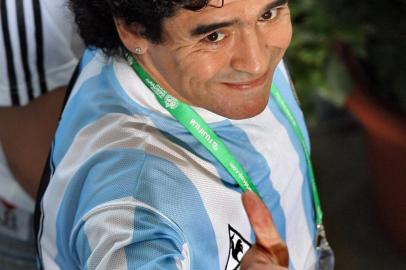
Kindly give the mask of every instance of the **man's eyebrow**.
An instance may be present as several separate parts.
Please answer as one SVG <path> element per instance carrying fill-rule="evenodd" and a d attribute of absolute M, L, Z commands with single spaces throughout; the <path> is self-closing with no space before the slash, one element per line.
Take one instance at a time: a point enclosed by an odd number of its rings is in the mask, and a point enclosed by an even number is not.
<path fill-rule="evenodd" d="M 264 11 L 267 11 L 276 7 L 282 6 L 288 3 L 288 0 L 275 0 L 277 1 L 273 1 L 264 8 Z"/>
<path fill-rule="evenodd" d="M 215 23 L 204 25 L 199 25 L 194 28 L 190 31 L 191 36 L 199 36 L 210 33 L 211 32 L 218 29 L 232 25 L 238 22 L 236 21 L 238 20 L 233 20 L 231 21 L 227 21 L 223 22 Z"/>
<path fill-rule="evenodd" d="M 194 37 L 199 36 L 210 33 L 211 32 L 218 29 L 232 25 L 238 23 L 238 20 L 233 20 L 231 21 L 221 22 L 204 25 L 205 24 L 199 25 L 197 26 L 190 31 L 191 36 Z M 288 3 L 288 0 L 277 0 L 273 1 L 264 8 L 264 12 L 273 8 L 284 5 Z"/>

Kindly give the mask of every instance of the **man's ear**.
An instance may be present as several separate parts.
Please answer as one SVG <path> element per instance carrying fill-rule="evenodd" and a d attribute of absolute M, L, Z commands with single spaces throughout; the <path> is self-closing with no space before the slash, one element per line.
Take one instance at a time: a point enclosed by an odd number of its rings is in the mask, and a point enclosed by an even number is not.
<path fill-rule="evenodd" d="M 150 44 L 146 38 L 142 36 L 142 26 L 135 24 L 127 24 L 121 19 L 114 18 L 116 28 L 122 43 L 129 51 L 134 53 L 141 54 L 147 51 Z"/>

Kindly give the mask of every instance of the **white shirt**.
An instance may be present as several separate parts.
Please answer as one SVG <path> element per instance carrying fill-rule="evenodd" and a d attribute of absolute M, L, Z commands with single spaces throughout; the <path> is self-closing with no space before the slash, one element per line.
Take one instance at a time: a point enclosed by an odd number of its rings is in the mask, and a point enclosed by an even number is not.
<path fill-rule="evenodd" d="M 65 0 L 39 0 L 34 1 L 24 0 L 20 1 L 10 0 L 3 0 L 1 4 L 0 23 L 0 106 L 22 106 L 27 104 L 32 100 L 56 88 L 67 84 L 78 61 L 82 46 L 74 25 L 72 16 Z M 33 213 L 34 202 L 22 189 L 15 180 L 6 163 L 0 141 L 0 198 L 19 208 Z"/>

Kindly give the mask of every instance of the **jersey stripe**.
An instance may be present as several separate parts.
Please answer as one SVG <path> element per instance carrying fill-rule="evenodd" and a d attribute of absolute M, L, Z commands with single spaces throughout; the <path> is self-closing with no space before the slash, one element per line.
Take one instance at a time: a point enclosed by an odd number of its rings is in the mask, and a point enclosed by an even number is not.
<path fill-rule="evenodd" d="M 286 216 L 294 217 L 294 220 L 286 221 L 292 224 L 289 229 L 293 231 L 303 227 L 303 231 L 310 240 L 309 242 L 298 242 L 295 238 L 286 239 L 288 246 L 295 247 L 290 249 L 291 258 L 296 269 L 303 269 L 305 264 L 305 259 L 315 260 L 315 255 L 311 239 L 315 238 L 315 224 L 312 197 L 310 186 L 310 181 L 308 175 L 308 170 L 305 155 L 301 143 L 292 127 L 276 103 L 275 100 L 271 99 L 268 106 L 272 109 L 275 118 L 284 128 L 295 152 L 298 153 L 297 157 L 293 157 L 289 158 L 297 164 L 284 164 L 284 170 L 291 171 L 301 175 L 302 181 L 289 183 L 299 186 L 301 194 L 291 193 L 291 197 L 296 197 L 298 201 L 302 201 L 301 207 L 289 208 L 284 208 L 289 214 Z M 287 91 L 281 92 L 295 116 L 302 131 L 305 137 L 307 147 L 309 147 L 309 140 L 302 113 L 295 100 L 294 95 Z M 282 70 L 276 70 L 274 74 L 274 81 L 279 89 L 289 89 L 290 85 Z M 299 168 L 299 171 L 295 171 L 287 167 L 292 166 Z M 308 257 L 302 256 L 302 253 L 306 253 Z M 294 190 L 293 188 L 285 187 L 289 190 Z M 288 236 L 293 234 L 288 232 Z M 296 176 L 291 179 L 297 179 Z"/>
<path fill-rule="evenodd" d="M 26 31 L 25 20 L 24 1 L 22 0 L 16 0 L 16 7 L 18 26 L 18 30 L 20 41 L 20 51 L 22 60 L 22 64 L 26 83 L 27 87 L 27 92 L 29 100 L 32 100 L 34 97 L 34 93 L 32 83 L 31 73 L 29 68 L 28 57 L 28 52 L 27 35 Z"/>
<path fill-rule="evenodd" d="M 10 88 L 10 95 L 12 104 L 16 106 L 20 105 L 20 101 L 18 93 L 17 81 L 14 61 L 13 58 L 13 52 L 11 44 L 9 27 L 8 20 L 7 4 L 6 0 L 0 0 L 1 15 L 2 29 L 4 41 L 4 45 L 6 53 L 7 69 Z"/>
<path fill-rule="evenodd" d="M 34 20 L 35 27 L 36 53 L 37 62 L 36 62 L 40 85 L 41 93 L 44 94 L 47 92 L 47 87 L 45 74 L 44 61 L 44 55 L 43 34 L 43 30 L 41 10 L 41 6 L 39 0 L 33 0 Z"/>

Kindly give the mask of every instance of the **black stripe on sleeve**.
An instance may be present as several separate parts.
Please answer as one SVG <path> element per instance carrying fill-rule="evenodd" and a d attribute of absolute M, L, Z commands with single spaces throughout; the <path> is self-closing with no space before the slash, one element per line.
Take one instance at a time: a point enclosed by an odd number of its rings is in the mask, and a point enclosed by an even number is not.
<path fill-rule="evenodd" d="M 18 92 L 17 81 L 14 62 L 13 56 L 13 52 L 11 44 L 9 28 L 8 19 L 7 8 L 7 4 L 6 0 L 0 0 L 1 17 L 3 37 L 4 41 L 5 54 L 6 54 L 7 69 L 9 81 L 10 94 L 12 103 L 15 107 L 20 105 L 20 101 Z"/>
<path fill-rule="evenodd" d="M 44 46 L 43 35 L 42 20 L 41 8 L 39 0 L 33 0 L 34 19 L 35 27 L 36 52 L 37 69 L 38 71 L 40 85 L 41 93 L 44 94 L 47 92 L 47 88 L 46 81 L 44 65 Z"/>
<path fill-rule="evenodd" d="M 32 82 L 31 73 L 29 68 L 28 59 L 28 50 L 26 30 L 25 23 L 24 4 L 23 0 L 16 0 L 16 9 L 18 24 L 18 29 L 20 41 L 20 45 L 22 62 L 23 69 L 26 83 L 27 87 L 28 95 L 29 100 L 32 100 L 34 98 Z"/>

